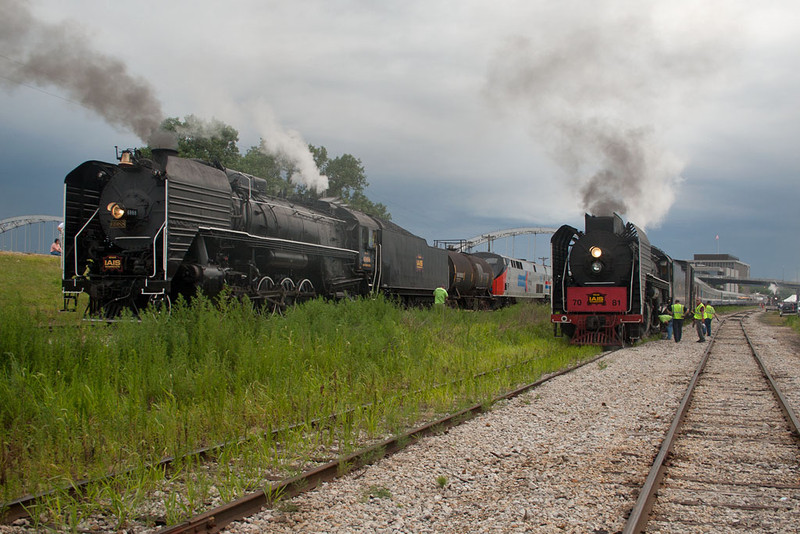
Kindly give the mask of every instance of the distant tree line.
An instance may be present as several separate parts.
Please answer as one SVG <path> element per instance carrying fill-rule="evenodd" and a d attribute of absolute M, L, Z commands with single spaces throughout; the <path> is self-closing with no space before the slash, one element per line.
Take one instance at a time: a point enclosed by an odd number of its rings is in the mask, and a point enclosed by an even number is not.
<path fill-rule="evenodd" d="M 249 148 L 243 156 L 238 149 L 239 133 L 235 128 L 220 121 L 208 122 L 189 114 L 183 121 L 176 117 L 164 119 L 161 129 L 177 133 L 179 156 L 199 159 L 210 162 L 217 162 L 223 166 L 266 179 L 269 195 L 289 197 L 301 201 L 310 201 L 323 197 L 337 197 L 352 207 L 368 214 L 391 221 L 391 215 L 384 204 L 371 201 L 365 194 L 364 190 L 369 185 L 362 161 L 349 153 L 331 158 L 324 146 L 307 145 L 319 171 L 328 178 L 329 184 L 327 191 L 319 193 L 303 185 L 289 180 L 296 170 L 291 163 L 283 158 L 265 153 L 262 149 L 263 142 Z M 150 155 L 150 146 L 140 150 L 146 155 Z"/>

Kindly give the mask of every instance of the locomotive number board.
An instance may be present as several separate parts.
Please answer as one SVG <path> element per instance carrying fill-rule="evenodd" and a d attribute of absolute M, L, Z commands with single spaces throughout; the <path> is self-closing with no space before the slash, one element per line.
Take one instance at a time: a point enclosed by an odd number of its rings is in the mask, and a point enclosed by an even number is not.
<path fill-rule="evenodd" d="M 627 289 L 624 287 L 606 287 L 600 288 L 594 287 L 567 287 L 567 311 L 572 312 L 623 312 L 627 311 Z"/>

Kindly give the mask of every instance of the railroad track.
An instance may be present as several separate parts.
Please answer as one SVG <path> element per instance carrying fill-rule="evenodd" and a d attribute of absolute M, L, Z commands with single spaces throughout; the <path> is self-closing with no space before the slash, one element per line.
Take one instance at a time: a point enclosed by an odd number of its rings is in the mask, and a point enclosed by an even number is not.
<path fill-rule="evenodd" d="M 740 317 L 724 321 L 711 342 L 692 380 L 623 532 L 627 534 L 642 532 L 676 533 L 681 532 L 797 532 L 800 524 L 800 437 L 797 417 L 749 340 Z"/>
<path fill-rule="evenodd" d="M 487 411 L 487 405 L 482 403 L 473 406 L 411 430 L 401 435 L 367 447 L 344 458 L 339 458 L 290 478 L 272 484 L 266 491 L 260 490 L 196 516 L 180 524 L 166 527 L 158 531 L 158 534 L 210 534 L 219 532 L 232 522 L 244 519 L 259 512 L 265 506 L 269 506 L 278 500 L 293 497 L 317 487 L 320 483 L 338 478 L 353 469 L 366 465 L 397 452 L 427 436 L 442 432 Z M 548 374 L 540 379 L 494 398 L 488 405 L 516 397 L 557 377 L 571 372 L 596 361 L 605 356 L 607 352 L 558 371 Z"/>
<path fill-rule="evenodd" d="M 258 491 L 199 515 L 181 524 L 164 528 L 160 532 L 216 532 L 229 523 L 257 512 L 264 506 L 276 500 L 291 497 L 312 489 L 321 482 L 334 479 L 355 468 L 369 463 L 398 451 L 428 435 L 437 433 L 465 421 L 486 410 L 487 406 L 501 400 L 512 398 L 551 379 L 593 362 L 602 357 L 605 353 L 584 361 L 573 364 L 562 370 L 550 373 L 536 381 L 496 397 L 491 402 L 474 406 L 407 431 L 402 435 L 375 443 L 345 457 L 332 457 L 328 459 L 317 459 L 318 465 L 290 478 L 274 478 L 266 491 Z M 99 479 L 75 481 L 71 486 L 35 495 L 30 495 L 8 502 L 0 502 L 0 523 L 8 524 L 19 519 L 26 518 L 38 502 L 59 491 L 64 492 L 77 499 L 82 498 L 90 485 L 100 483 L 109 483 L 136 471 L 128 470 Z M 237 442 L 224 443 L 196 450 L 181 458 L 167 458 L 149 467 L 162 469 L 167 474 L 175 461 L 189 458 L 198 463 L 204 463 L 226 447 L 244 443 L 244 439 Z M 312 421 L 311 426 L 330 424 L 338 419 L 351 416 L 353 412 L 371 405 L 364 405 L 329 417 L 325 419 Z M 517 366 L 531 363 L 534 358 L 476 374 L 470 378 L 476 380 Z M 282 434 L 305 425 L 299 424 L 272 431 L 272 440 L 278 440 Z M 462 378 L 444 383 L 433 384 L 431 390 L 453 385 L 466 380 Z M 424 392 L 419 390 L 408 394 L 412 395 Z"/>

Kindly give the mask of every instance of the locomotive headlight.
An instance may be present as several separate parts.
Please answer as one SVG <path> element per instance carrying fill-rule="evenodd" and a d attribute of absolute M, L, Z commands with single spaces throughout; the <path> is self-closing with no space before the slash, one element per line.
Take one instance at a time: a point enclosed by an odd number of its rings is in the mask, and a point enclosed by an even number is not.
<path fill-rule="evenodd" d="M 107 209 L 111 214 L 114 219 L 121 219 L 126 213 L 124 208 L 118 203 L 113 202 L 108 204 Z"/>
<path fill-rule="evenodd" d="M 593 261 L 590 266 L 592 273 L 597 274 L 598 274 L 602 271 L 604 266 L 603 266 L 602 262 L 598 261 Z"/>
<path fill-rule="evenodd" d="M 596 246 L 592 246 L 589 250 L 590 253 L 593 258 L 600 258 L 602 255 L 602 249 Z"/>

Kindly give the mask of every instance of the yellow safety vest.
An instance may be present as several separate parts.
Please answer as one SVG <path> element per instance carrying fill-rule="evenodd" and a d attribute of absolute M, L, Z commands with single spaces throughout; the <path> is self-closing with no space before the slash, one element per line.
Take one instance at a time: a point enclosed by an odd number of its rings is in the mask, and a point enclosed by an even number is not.
<path fill-rule="evenodd" d="M 677 303 L 672 305 L 673 318 L 678 319 L 683 319 L 684 315 L 684 306 L 681 304 Z"/>
<path fill-rule="evenodd" d="M 694 315 L 694 319 L 704 319 L 705 317 L 705 307 L 701 302 L 695 309 Z"/>
<path fill-rule="evenodd" d="M 715 315 L 715 310 L 712 305 L 706 305 L 705 310 L 706 317 L 710 319 L 713 319 Z"/>

